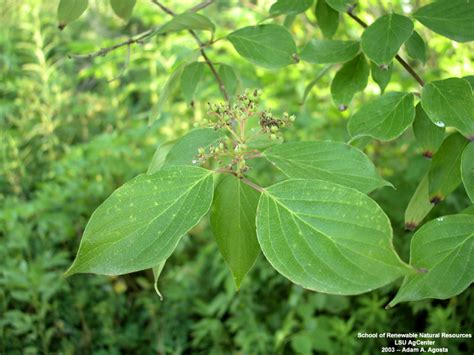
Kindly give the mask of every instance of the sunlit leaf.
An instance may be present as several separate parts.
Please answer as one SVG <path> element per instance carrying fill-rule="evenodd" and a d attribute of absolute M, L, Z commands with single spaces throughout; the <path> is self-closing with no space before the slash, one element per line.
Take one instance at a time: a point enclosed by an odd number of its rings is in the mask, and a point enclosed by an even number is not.
<path fill-rule="evenodd" d="M 203 15 L 197 13 L 191 12 L 186 12 L 181 14 L 174 16 L 171 20 L 160 27 L 156 33 L 157 35 L 172 32 L 176 32 L 184 30 L 198 30 L 214 32 L 215 30 L 215 26 L 213 22 Z"/>
<path fill-rule="evenodd" d="M 413 122 L 415 115 L 414 101 L 413 94 L 397 92 L 389 92 L 362 106 L 351 118 L 348 125 L 348 129 L 351 136 L 354 137 L 367 135 L 378 139 L 386 141 L 394 139 L 401 135 Z"/>
<path fill-rule="evenodd" d="M 408 269 L 395 252 L 392 245 L 392 231 L 388 217 L 374 201 L 362 193 L 344 186 L 320 180 L 297 179 L 285 181 L 267 188 L 260 198 L 257 214 L 257 234 L 260 245 L 265 256 L 276 270 L 293 282 L 307 289 L 334 294 L 352 295 L 370 291 L 393 281 L 406 273 Z"/>
<path fill-rule="evenodd" d="M 412 35 L 413 29 L 413 23 L 409 18 L 392 13 L 380 17 L 363 32 L 361 40 L 361 46 L 364 53 L 373 61 L 377 64 L 382 65 L 382 64 L 389 65 L 405 41 Z"/>
<path fill-rule="evenodd" d="M 134 7 L 136 3 L 136 0 L 110 0 L 110 3 L 113 10 L 115 14 L 124 20 L 128 20 L 130 17 L 132 13 Z"/>
<path fill-rule="evenodd" d="M 264 151 L 263 156 L 290 178 L 304 178 L 325 180 L 354 188 L 364 193 L 368 193 L 380 187 L 390 185 L 378 175 L 374 165 L 364 153 L 357 149 L 347 144 L 341 142 L 321 141 L 314 141 L 310 142 L 292 142 L 274 146 Z"/>
<path fill-rule="evenodd" d="M 252 63 L 256 65 L 271 69 L 276 69 L 295 63 L 293 56 L 297 51 L 295 43 L 289 31 L 283 26 L 272 24 L 267 24 L 256 26 L 250 26 L 239 29 L 226 36 L 239 54 Z"/>
<path fill-rule="evenodd" d="M 424 86 L 422 93 L 421 101 L 423 108 L 433 122 L 440 126 L 452 126 L 459 130 L 464 135 L 470 139 L 474 137 L 474 100 L 471 86 L 467 80 L 459 78 L 450 78 L 443 80 L 430 82 Z"/>
<path fill-rule="evenodd" d="M 409 202 L 409 203 L 405 211 L 405 229 L 410 230 L 415 230 L 418 226 L 433 208 L 433 204 L 430 201 L 429 197 L 428 178 L 428 174 L 425 175 L 420 182 Z"/>
<path fill-rule="evenodd" d="M 144 174 L 136 177 L 119 188 L 94 212 L 85 229 L 76 258 L 66 274 L 71 275 L 77 273 L 94 273 L 112 275 L 124 274 L 154 267 L 169 257 L 184 234 L 197 224 L 210 208 L 213 194 L 213 180 L 211 171 L 197 167 L 185 166 L 162 169 L 152 175 Z"/>
<path fill-rule="evenodd" d="M 410 264 L 422 272 L 406 276 L 395 298 L 390 302 L 389 306 L 394 306 L 400 302 L 413 301 L 430 298 L 447 299 L 459 294 L 467 288 L 474 281 L 474 257 L 473 253 L 474 233 L 474 218 L 470 215 L 454 215 L 441 217 L 427 223 L 416 232 L 411 241 L 410 254 Z"/>
<path fill-rule="evenodd" d="M 65 28 L 65 26 L 76 20 L 84 13 L 87 8 L 89 3 L 88 0 L 60 0 L 57 11 L 57 16 L 59 24 L 58 26 L 61 30 Z"/>
<path fill-rule="evenodd" d="M 471 0 L 448 0 L 446 1 L 435 1 L 425 6 L 418 9 L 414 14 L 414 18 L 433 31 L 444 36 L 456 41 L 461 42 L 474 41 L 473 21 L 474 17 L 474 2 Z"/>

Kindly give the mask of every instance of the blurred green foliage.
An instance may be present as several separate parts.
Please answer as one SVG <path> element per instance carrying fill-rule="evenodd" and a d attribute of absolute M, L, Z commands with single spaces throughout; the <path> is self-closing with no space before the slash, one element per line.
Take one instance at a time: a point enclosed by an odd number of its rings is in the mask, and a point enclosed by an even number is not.
<path fill-rule="evenodd" d="M 159 99 L 159 88 L 165 81 L 173 64 L 197 47 L 187 33 L 166 35 L 130 48 L 130 58 L 125 47 L 92 61 L 68 59 L 69 54 L 90 52 L 113 44 L 165 20 L 165 15 L 149 2 L 139 1 L 131 19 L 127 24 L 113 16 L 105 1 L 93 1 L 85 16 L 62 32 L 56 28 L 56 2 L 7 0 L 2 6 L 0 48 L 1 83 L 0 90 L 0 237 L 0 354 L 75 353 L 158 353 L 253 354 L 290 353 L 369 354 L 378 352 L 383 342 L 357 339 L 357 332 L 393 331 L 459 332 L 474 329 L 474 295 L 471 288 L 459 296 L 447 301 L 424 301 L 400 305 L 387 311 L 383 308 L 393 296 L 398 285 L 390 285 L 372 293 L 355 297 L 341 297 L 309 292 L 291 284 L 271 268 L 262 256 L 238 293 L 210 232 L 208 221 L 204 221 L 183 240 L 167 263 L 159 282 L 165 300 L 161 303 L 154 291 L 152 271 L 119 277 L 80 275 L 66 280 L 61 276 L 74 257 L 84 227 L 93 210 L 117 187 L 132 177 L 145 171 L 157 144 L 178 137 L 205 118 L 206 102 L 219 99 L 219 92 L 207 67 L 192 106 L 186 104 L 181 94 L 173 95 L 159 123 L 147 128 L 148 110 Z M 347 140 L 346 121 L 350 112 L 340 113 L 331 101 L 329 87 L 334 71 L 329 70 L 313 87 L 305 103 L 301 105 L 305 88 L 323 67 L 301 63 L 278 71 L 256 68 L 238 57 L 229 44 L 219 41 L 209 53 L 215 63 L 229 64 L 240 74 L 241 88 L 263 88 L 265 105 L 277 111 L 286 111 L 297 114 L 297 124 L 286 132 L 287 140 L 329 139 Z M 426 165 L 410 131 L 397 140 L 386 143 L 362 140 L 358 143 L 369 155 L 381 172 L 397 189 L 384 188 L 372 194 L 392 219 L 396 246 L 406 260 L 411 233 L 403 231 L 403 213 L 411 195 L 426 170 Z M 427 65 L 412 63 L 427 80 L 472 74 L 473 45 L 453 43 L 416 25 L 430 47 Z M 217 37 L 265 18 L 272 1 L 252 1 L 232 2 L 220 0 L 204 12 L 218 24 Z M 405 0 L 386 3 L 371 0 L 361 2 L 360 10 L 368 22 L 388 11 L 405 12 L 426 2 Z M 314 16 L 308 14 L 287 22 L 300 46 L 313 37 L 322 38 L 319 29 L 313 27 Z M 432 217 L 458 212 L 470 204 L 460 189 L 430 213 Z M 417 90 L 416 83 L 396 63 L 389 89 Z M 341 39 L 358 38 L 362 30 L 345 17 L 336 34 Z M 379 92 L 375 82 L 370 82 L 368 92 L 356 95 L 352 108 Z M 468 351 L 468 344 L 457 341 L 438 344 L 449 346 L 451 354 Z M 175 3 L 177 13 L 187 8 L 186 2 Z M 270 171 L 263 177 L 270 183 L 277 175 Z"/>

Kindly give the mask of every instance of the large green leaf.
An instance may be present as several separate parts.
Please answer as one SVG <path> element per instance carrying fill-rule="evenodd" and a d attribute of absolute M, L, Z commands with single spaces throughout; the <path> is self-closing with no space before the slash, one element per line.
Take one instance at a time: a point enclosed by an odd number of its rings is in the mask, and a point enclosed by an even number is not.
<path fill-rule="evenodd" d="M 283 26 L 272 24 L 266 24 L 257 26 L 250 26 L 239 29 L 231 33 L 227 37 L 239 54 L 252 63 L 256 65 L 271 69 L 277 69 L 294 63 L 294 55 L 297 51 L 295 43 L 289 31 Z"/>
<path fill-rule="evenodd" d="M 152 175 L 143 174 L 136 177 L 119 188 L 94 212 L 85 229 L 76 259 L 66 273 L 68 275 L 87 272 L 111 275 L 124 274 L 154 267 L 169 257 L 184 234 L 197 224 L 210 208 L 213 194 L 213 181 L 212 172 L 198 167 L 180 166 L 163 169 Z"/>
<path fill-rule="evenodd" d="M 440 126 L 452 126 L 459 130 L 464 135 L 470 139 L 474 139 L 474 100 L 471 86 L 467 80 L 459 78 L 451 78 L 443 80 L 431 82 L 424 86 L 422 93 L 421 100 L 423 108 L 433 122 Z"/>
<path fill-rule="evenodd" d="M 277 0 L 271 7 L 269 11 L 271 15 L 275 16 L 283 14 L 290 15 L 296 15 L 305 11 L 313 4 L 313 0 L 300 0 L 296 1 L 292 0 Z"/>
<path fill-rule="evenodd" d="M 193 130 L 178 140 L 170 150 L 167 155 L 163 166 L 166 167 L 180 165 L 192 165 L 198 154 L 198 149 L 201 148 L 207 149 L 211 145 L 216 143 L 225 136 L 222 132 L 209 128 L 200 128 Z"/>
<path fill-rule="evenodd" d="M 157 35 L 172 32 L 176 32 L 184 30 L 200 30 L 214 32 L 215 30 L 215 26 L 213 22 L 206 17 L 200 14 L 192 12 L 185 12 L 174 17 L 168 22 L 161 26 L 156 33 Z"/>
<path fill-rule="evenodd" d="M 392 72 L 393 68 L 393 63 L 390 63 L 388 66 L 384 65 L 380 66 L 373 62 L 371 62 L 371 72 L 373 80 L 376 82 L 380 89 L 381 93 L 382 94 L 383 94 L 385 90 L 391 79 Z"/>
<path fill-rule="evenodd" d="M 415 230 L 418 226 L 433 208 L 433 204 L 430 201 L 429 197 L 428 172 L 422 179 L 419 184 L 410 200 L 405 212 L 405 229 L 410 230 Z"/>
<path fill-rule="evenodd" d="M 357 2 L 354 0 L 326 0 L 327 4 L 334 9 L 340 12 L 345 12 L 350 9 L 351 6 Z"/>
<path fill-rule="evenodd" d="M 59 23 L 58 27 L 62 30 L 66 26 L 72 22 L 76 20 L 84 13 L 88 6 L 88 0 L 60 0 L 58 5 L 57 14 L 58 21 Z"/>
<path fill-rule="evenodd" d="M 303 60 L 314 64 L 335 63 L 339 63 L 346 62 L 356 56 L 359 51 L 359 42 L 357 41 L 324 40 L 310 40 L 303 48 L 299 57 Z"/>
<path fill-rule="evenodd" d="M 129 19 L 132 13 L 134 7 L 136 3 L 136 0 L 110 0 L 110 3 L 113 10 L 116 15 L 125 20 Z"/>
<path fill-rule="evenodd" d="M 446 0 L 444 1 L 435 1 L 417 10 L 414 14 L 415 19 L 419 21 L 428 28 L 435 32 L 458 42 L 465 42 L 474 40 L 473 20 L 474 18 L 474 2 L 471 0 Z"/>
<path fill-rule="evenodd" d="M 213 203 L 211 209 L 211 226 L 218 246 L 233 275 L 238 290 L 243 279 L 255 262 L 260 252 L 260 248 L 257 240 L 255 220 L 257 207 L 260 193 L 242 182 L 241 180 L 234 176 L 226 175 L 216 187 Z"/>
<path fill-rule="evenodd" d="M 421 36 L 419 35 L 417 31 L 413 31 L 413 32 L 409 39 L 405 43 L 405 47 L 409 56 L 414 59 L 418 60 L 424 65 L 427 59 L 427 50 L 425 42 Z"/>
<path fill-rule="evenodd" d="M 339 23 L 339 16 L 340 18 L 339 12 L 330 7 L 325 0 L 318 0 L 315 9 L 315 14 L 317 22 L 325 38 L 330 38 L 336 33 Z"/>
<path fill-rule="evenodd" d="M 343 65 L 341 69 L 337 72 L 331 84 L 331 94 L 334 102 L 341 112 L 346 109 L 352 100 L 353 96 L 358 92 L 364 90 L 367 85 L 370 69 L 364 54 L 359 54 L 358 56 Z"/>
<path fill-rule="evenodd" d="M 384 64 L 389 65 L 403 44 L 411 35 L 413 31 L 413 23 L 409 18 L 392 13 L 380 17 L 363 32 L 361 40 L 361 46 L 363 51 L 371 60 L 380 65 Z"/>
<path fill-rule="evenodd" d="M 394 139 L 401 135 L 413 122 L 415 116 L 414 99 L 412 93 L 391 92 L 387 93 L 364 105 L 351 118 L 348 125 L 349 132 L 352 137 L 363 136 L 369 136 L 386 141 Z"/>
<path fill-rule="evenodd" d="M 414 134 L 418 143 L 421 147 L 423 151 L 423 155 L 426 157 L 431 158 L 434 153 L 438 150 L 444 139 L 445 133 L 445 128 L 435 125 L 429 118 L 423 109 L 419 102 L 416 107 L 416 112 L 415 119 L 413 123 L 413 128 Z"/>
<path fill-rule="evenodd" d="M 388 217 L 374 201 L 362 193 L 341 185 L 319 180 L 296 179 L 285 181 L 267 188 L 260 198 L 257 213 L 257 234 L 260 245 L 265 256 L 276 270 L 293 282 L 308 289 L 333 294 L 352 295 L 370 291 L 393 281 L 410 270 L 399 258 L 392 247 L 392 231 Z"/>
<path fill-rule="evenodd" d="M 299 142 L 285 143 L 271 147 L 263 152 L 264 157 L 290 178 L 300 178 L 317 179 L 334 182 L 342 185 L 354 188 L 364 193 L 368 193 L 380 187 L 390 185 L 378 175 L 374 165 L 365 154 L 356 148 L 342 142 L 322 141 L 314 141 L 310 142 Z"/>
<path fill-rule="evenodd" d="M 473 203 L 474 203 L 474 142 L 470 142 L 465 148 L 462 155 L 461 168 L 462 180 L 467 193 Z"/>
<path fill-rule="evenodd" d="M 473 253 L 474 233 L 474 219 L 472 215 L 454 215 L 438 218 L 427 223 L 416 232 L 411 241 L 410 258 L 411 265 L 425 272 L 406 276 L 395 298 L 390 302 L 389 306 L 394 306 L 400 302 L 413 301 L 430 298 L 447 299 L 459 294 L 467 288 L 474 281 L 474 257 Z"/>
<path fill-rule="evenodd" d="M 431 202 L 436 204 L 443 200 L 461 184 L 461 159 L 463 151 L 468 142 L 463 136 L 458 133 L 454 133 L 446 138 L 437 152 L 433 156 L 429 172 L 429 197 Z"/>
<path fill-rule="evenodd" d="M 205 63 L 199 62 L 194 62 L 184 67 L 183 71 L 180 78 L 181 86 L 185 100 L 188 102 L 192 101 L 194 97 L 194 94 L 198 85 L 201 80 L 204 73 Z"/>

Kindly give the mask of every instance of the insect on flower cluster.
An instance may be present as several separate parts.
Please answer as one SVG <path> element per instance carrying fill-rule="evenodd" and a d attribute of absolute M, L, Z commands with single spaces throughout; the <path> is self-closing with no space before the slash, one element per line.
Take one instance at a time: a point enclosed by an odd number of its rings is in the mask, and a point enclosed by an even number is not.
<path fill-rule="evenodd" d="M 215 144 L 205 147 L 200 147 L 193 163 L 201 165 L 211 159 L 218 163 L 221 169 L 242 177 L 249 169 L 247 160 L 260 157 L 260 153 L 254 146 L 255 141 L 265 138 L 276 143 L 283 143 L 283 138 L 280 129 L 289 125 L 295 121 L 295 116 L 285 112 L 281 117 L 275 117 L 270 110 L 259 110 L 258 105 L 260 101 L 261 90 L 255 90 L 250 93 L 246 91 L 242 94 L 236 96 L 234 102 L 230 102 L 214 104 L 209 104 L 207 126 L 219 130 L 225 130 L 227 134 Z"/>

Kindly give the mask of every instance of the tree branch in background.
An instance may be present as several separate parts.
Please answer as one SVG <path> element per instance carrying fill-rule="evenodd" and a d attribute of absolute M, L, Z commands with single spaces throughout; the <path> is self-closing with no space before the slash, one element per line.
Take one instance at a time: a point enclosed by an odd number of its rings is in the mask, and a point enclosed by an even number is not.
<path fill-rule="evenodd" d="M 397 54 L 395 57 L 397 61 L 401 64 L 410 75 L 423 87 L 425 84 L 424 80 L 419 76 L 416 72 L 401 56 Z M 368 24 L 366 23 L 356 15 L 353 12 L 354 7 L 351 7 L 348 11 L 347 9 L 347 14 L 360 25 L 365 28 L 367 28 Z"/>
<path fill-rule="evenodd" d="M 212 73 L 218 84 L 220 90 L 226 101 L 229 101 L 229 95 L 225 87 L 224 83 L 222 79 L 219 75 L 214 65 L 209 58 L 204 50 L 205 44 L 201 41 L 199 37 L 193 30 L 189 30 L 189 32 L 193 37 L 199 45 L 201 55 L 210 69 Z M 168 14 L 172 16 L 176 16 L 176 14 L 170 9 L 162 4 L 157 0 L 151 0 L 154 4 L 158 6 L 163 11 Z M 212 4 L 214 0 L 207 0 L 193 7 L 190 11 L 195 11 L 200 10 Z"/>

